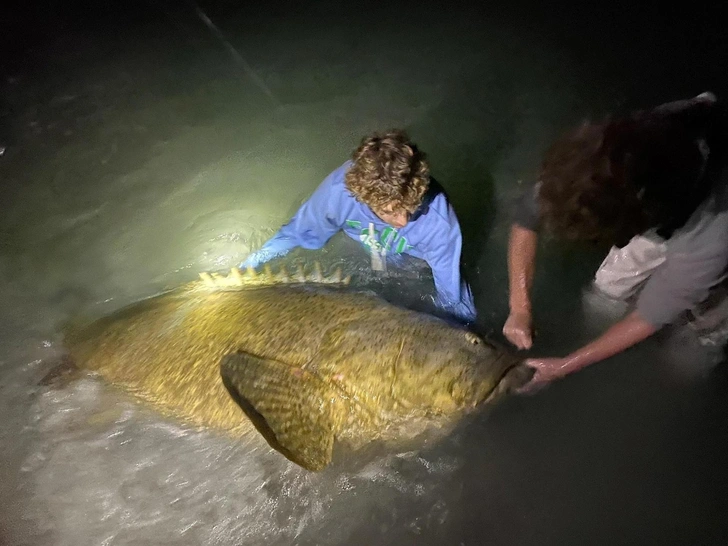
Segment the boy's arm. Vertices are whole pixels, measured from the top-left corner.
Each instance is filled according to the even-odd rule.
[[[341,186],[335,186],[333,182],[337,176],[341,176],[343,167],[333,172],[323,181],[312,195],[299,209],[289,222],[282,226],[277,233],[258,250],[250,254],[246,260],[240,264],[241,269],[249,266],[256,267],[276,257],[285,255],[293,249],[299,247],[310,249],[319,249],[342,227],[345,195],[341,190]]]
[[[447,223],[443,233],[437,233],[428,246],[424,256],[432,271],[437,294],[436,305],[464,322],[473,322],[476,318],[477,313],[470,287],[461,277],[460,264],[462,245],[462,238],[459,224],[452,207],[448,205],[447,214]]]

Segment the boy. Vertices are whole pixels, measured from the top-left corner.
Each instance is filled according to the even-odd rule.
[[[370,252],[374,269],[383,269],[388,255],[408,254],[426,261],[432,270],[437,295],[436,304],[447,313],[466,323],[475,321],[476,312],[470,288],[461,278],[460,265],[462,238],[457,218],[442,189],[430,178],[428,165],[424,156],[402,131],[396,130],[381,135],[375,134],[364,138],[350,160],[332,172],[290,220],[268,241],[241,264],[241,268],[258,266],[297,247],[319,249],[341,229],[351,238],[360,241]]]

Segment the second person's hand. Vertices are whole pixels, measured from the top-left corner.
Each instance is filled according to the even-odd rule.
[[[522,312],[511,312],[503,328],[503,334],[510,342],[518,348],[523,350],[530,349],[532,345],[532,321],[530,313]]]

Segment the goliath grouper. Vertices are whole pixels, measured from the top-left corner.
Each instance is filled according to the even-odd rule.
[[[321,470],[330,463],[335,439],[356,446],[375,438],[404,437],[412,427],[402,426],[414,422],[451,422],[481,404],[524,384],[532,375],[521,360],[488,344],[477,335],[432,316],[397,307],[372,294],[333,287],[341,281],[339,274],[324,278],[318,268],[316,276],[305,280],[301,270],[292,280],[283,272],[278,275],[233,269],[228,276],[202,274],[201,280],[139,302],[85,326],[69,330],[65,340],[72,362],[79,368],[89,370],[149,403],[156,409],[194,425],[241,435],[257,428],[274,448],[308,470]]]

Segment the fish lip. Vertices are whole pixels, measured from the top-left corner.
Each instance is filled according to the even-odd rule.
[[[523,358],[516,361],[505,369],[498,380],[495,386],[484,400],[484,403],[488,403],[504,394],[509,394],[529,382],[534,370],[523,363]],[[515,384],[506,384],[508,377],[517,371],[523,370],[528,378],[516,378]]]

